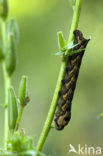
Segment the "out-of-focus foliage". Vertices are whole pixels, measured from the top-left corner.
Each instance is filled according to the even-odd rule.
[[[20,37],[19,46],[17,50],[17,64],[16,71],[13,76],[13,84],[16,89],[16,94],[18,91],[18,87],[20,79],[22,74],[28,75],[28,81],[30,85],[29,89],[31,98],[30,104],[25,108],[23,114],[21,126],[26,129],[26,133],[32,136],[36,143],[42,129],[50,104],[52,98],[58,75],[60,67],[61,57],[53,55],[58,51],[57,34],[58,31],[62,31],[67,41],[68,37],[69,31],[72,18],[72,9],[67,0],[54,0],[50,1],[46,0],[10,0],[10,13],[9,17],[13,16],[17,19],[20,29]],[[59,132],[54,129],[50,132],[44,147],[44,153],[50,154],[54,156],[68,156],[69,144],[73,144],[76,148],[78,144],[85,145],[95,146],[102,145],[102,139],[103,119],[98,119],[99,114],[103,112],[102,98],[103,84],[103,72],[102,68],[103,64],[103,46],[102,48],[103,37],[102,33],[103,23],[102,16],[103,18],[103,1],[91,0],[84,0],[80,19],[79,28],[87,38],[91,36],[92,38],[85,53],[82,63],[73,101],[72,104],[72,115],[71,120],[69,124],[63,131]],[[0,67],[0,104],[3,104],[4,100],[3,95],[4,97],[3,79],[1,65]],[[3,134],[3,130],[4,118],[3,109],[4,108],[0,107],[0,125],[2,125],[0,131],[0,143],[2,146]],[[75,156],[74,152],[72,156]]]
[[[11,156],[16,156],[14,155],[23,156],[25,155],[30,156],[36,156],[36,152],[37,153],[34,148],[33,145],[33,141],[32,137],[29,137],[24,134],[23,130],[18,131],[20,132],[14,132],[14,134],[10,139],[8,142],[7,149],[7,151],[4,151],[0,150],[0,155]],[[42,153],[39,153],[40,156],[46,156]]]
[[[21,132],[15,132],[13,137],[8,141],[8,150],[9,152],[13,152],[16,153],[14,152],[20,153],[21,152],[25,152],[25,153],[29,151],[29,152],[33,151],[32,152],[34,151],[33,146],[33,142],[32,138],[26,136]]]

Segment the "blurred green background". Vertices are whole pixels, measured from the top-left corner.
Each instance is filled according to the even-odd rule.
[[[33,136],[34,140],[34,145],[36,145],[38,139],[40,134],[49,109],[52,98],[58,75],[60,67],[61,61],[60,57],[54,55],[54,53],[58,51],[57,34],[58,31],[62,30],[67,40],[69,33],[72,17],[72,10],[67,0],[51,0],[53,1],[45,0],[10,0],[10,10],[9,17],[15,17],[18,22],[20,30],[20,40],[17,52],[17,64],[16,71],[13,76],[12,82],[15,88],[17,95],[18,93],[18,86],[22,75],[24,74],[28,76],[28,84],[31,101],[30,102],[23,113],[21,127],[25,128],[27,135]],[[102,146],[103,126],[103,119],[98,119],[99,114],[103,111],[103,68],[103,48],[102,44],[103,40],[103,19],[103,1],[91,0],[84,0],[79,24],[79,29],[83,32],[85,37],[87,38],[91,36],[92,39],[89,44],[84,57],[83,60],[76,89],[74,98],[72,104],[72,117],[70,122],[68,126],[64,130],[60,132],[53,129],[50,133],[45,143],[43,151],[47,155],[51,154],[53,156],[68,156],[69,144],[75,145],[76,149],[78,144],[92,146]],[[4,117],[4,110],[2,106],[0,108],[0,145],[3,146]],[[0,104],[3,104],[4,100],[4,92],[3,75],[1,65],[0,68]],[[71,156],[75,156],[74,152]]]

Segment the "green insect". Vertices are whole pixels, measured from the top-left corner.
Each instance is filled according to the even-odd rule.
[[[62,130],[69,122],[71,118],[71,109],[72,101],[77,80],[81,63],[83,55],[84,55],[85,49],[90,39],[85,39],[83,36],[82,32],[78,30],[76,30],[72,33],[74,33],[74,40],[73,44],[76,45],[72,50],[72,53],[73,54],[68,56],[67,65],[65,70],[65,74],[64,78],[61,83],[62,83],[62,86],[60,91],[59,92],[59,96],[57,104],[57,109],[55,115],[54,124],[56,129],[58,130]],[[74,51],[77,51],[80,50],[80,52],[76,53]],[[73,53],[74,52],[74,55]]]

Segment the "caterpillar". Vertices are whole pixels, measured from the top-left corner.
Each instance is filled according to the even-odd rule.
[[[57,104],[57,109],[55,114],[54,125],[57,130],[62,130],[69,122],[71,118],[71,109],[72,101],[77,80],[81,63],[83,55],[84,55],[85,49],[90,39],[85,39],[83,36],[82,32],[80,30],[76,30],[72,33],[74,34],[74,38],[73,45],[77,45],[72,49],[72,52],[78,50],[82,49],[81,50],[80,52],[69,55],[67,59],[67,65],[65,70],[65,74],[64,78],[61,82],[61,89],[58,94],[59,94],[59,96]]]

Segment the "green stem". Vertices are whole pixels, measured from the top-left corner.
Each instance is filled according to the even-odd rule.
[[[3,60],[2,64],[4,77],[5,92],[5,106],[6,104],[5,109],[5,120],[4,127],[5,125],[4,131],[5,129],[4,136],[4,147],[7,148],[7,142],[9,135],[8,120],[8,110],[7,106],[8,100],[8,88],[10,87],[11,83],[11,77],[9,77],[7,71],[6,70],[5,63]],[[3,43],[4,53],[6,52],[6,41],[7,43],[6,38],[6,34],[7,36],[6,31],[6,21],[2,20],[2,39]]]
[[[19,111],[19,112],[16,124],[15,131],[17,131],[19,127],[22,115],[22,114],[24,107],[20,106]]]
[[[37,151],[41,151],[45,142],[46,139],[51,127],[51,125],[54,115],[57,105],[58,97],[58,93],[61,88],[61,80],[64,78],[65,70],[67,64],[66,60],[64,63],[63,61],[61,67],[60,72],[58,78],[57,84],[55,89],[53,98],[51,104],[50,111],[49,109],[48,115],[43,128],[42,132],[37,145],[36,149]],[[69,38],[68,41],[69,42],[73,41],[73,32],[76,28],[77,30],[79,20],[80,12],[81,8],[82,0],[76,0],[76,4],[75,5],[73,18],[71,27],[70,32]]]
[[[82,0],[76,0],[76,2],[74,10],[74,14],[73,15],[71,27],[69,35],[68,42],[69,44],[72,40],[73,42],[74,34],[73,36],[73,31],[77,29],[78,27],[79,20],[81,9],[82,4]]]
[[[4,127],[5,125],[4,130],[5,130],[4,135],[4,145],[5,149],[7,146],[7,142],[9,137],[9,133],[8,122],[8,109],[7,105],[8,101],[8,88],[9,88],[11,84],[11,81],[10,76],[9,78],[5,68],[5,64],[3,62],[3,69],[4,77],[5,91],[5,120]]]

